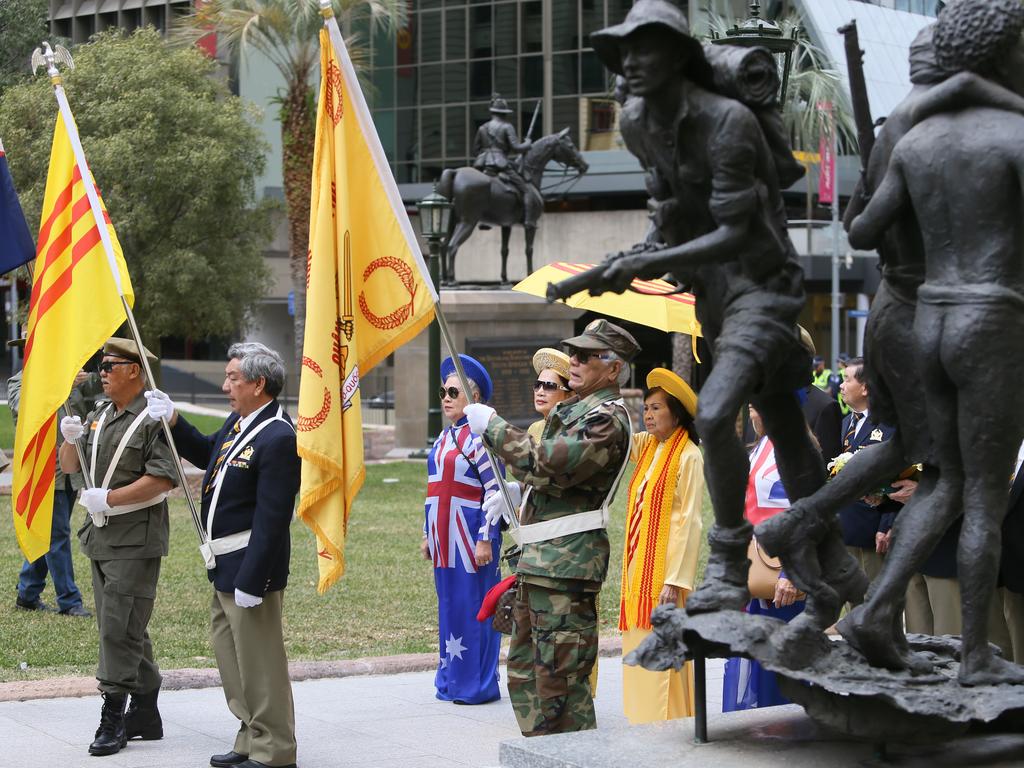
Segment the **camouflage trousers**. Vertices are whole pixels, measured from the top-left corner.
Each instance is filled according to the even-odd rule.
[[[562,591],[519,581],[513,611],[514,628],[509,651],[507,668],[509,697],[523,736],[532,736],[597,728],[589,678],[598,654],[598,636],[594,593]]]

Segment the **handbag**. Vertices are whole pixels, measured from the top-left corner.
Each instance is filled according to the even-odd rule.
[[[748,590],[752,598],[771,601],[775,599],[776,585],[782,570],[780,558],[769,556],[753,536],[748,546],[747,556],[750,561],[750,565],[748,573]],[[796,600],[802,600],[806,598],[806,594],[798,590]]]
[[[750,561],[748,576],[748,590],[752,598],[768,600],[773,600],[775,596],[776,585],[782,568],[780,559],[769,556],[757,542],[753,536],[748,546],[747,556]]]
[[[504,591],[498,599],[494,615],[492,621],[492,627],[500,633],[511,635],[514,628],[513,613],[513,609],[516,593],[514,582],[509,588]]]

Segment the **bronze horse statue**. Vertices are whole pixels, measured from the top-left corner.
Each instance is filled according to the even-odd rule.
[[[577,177],[585,174],[589,167],[569,135],[569,128],[538,139],[523,156],[522,173],[534,198],[529,201],[523,201],[513,188],[499,177],[486,174],[472,167],[444,170],[436,190],[453,204],[446,258],[442,258],[442,284],[451,285],[455,283],[454,263],[458,250],[479,225],[500,227],[502,236],[501,255],[501,282],[507,283],[508,244],[512,225],[524,226],[527,275],[533,272],[533,244],[538,222],[543,212],[541,181],[545,168],[551,160],[577,171]]]

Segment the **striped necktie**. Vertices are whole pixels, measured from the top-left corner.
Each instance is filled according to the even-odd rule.
[[[850,448],[853,440],[856,434],[858,425],[860,421],[864,416],[863,413],[859,413],[854,411],[851,414],[850,423],[844,437],[843,448],[845,452]]]
[[[240,430],[240,419],[235,422],[225,438],[220,449],[209,481],[204,489],[204,493],[209,493],[213,487],[223,463],[235,440]]]

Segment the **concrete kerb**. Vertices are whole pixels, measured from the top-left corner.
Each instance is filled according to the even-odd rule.
[[[302,661],[289,663],[289,677],[294,682],[309,680],[358,676],[387,675],[411,672],[431,671],[437,667],[436,653],[422,653],[333,661]],[[95,677],[68,676],[45,679],[0,683],[0,702],[23,701],[57,698],[76,698],[94,696],[97,692]],[[162,670],[162,690],[181,690],[220,687],[220,677],[217,668],[187,668],[174,670]],[[599,654],[607,657],[620,655],[621,651],[621,638],[617,636],[600,639]],[[503,649],[499,663],[505,663],[507,650]]]

